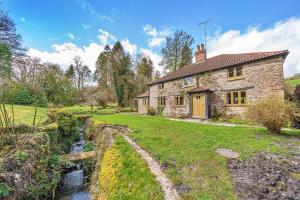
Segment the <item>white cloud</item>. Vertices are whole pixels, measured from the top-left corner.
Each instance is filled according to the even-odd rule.
[[[108,32],[101,29],[99,29],[100,35],[98,35],[99,41],[100,39],[101,44],[109,44],[116,41],[117,39],[116,37]]]
[[[84,29],[88,29],[91,28],[91,25],[87,24],[82,24],[82,26]]]
[[[209,57],[224,53],[239,53],[243,52],[264,51],[270,51],[283,50],[288,49],[290,52],[284,64],[284,73],[285,77],[287,77],[300,72],[300,57],[299,59],[300,51],[300,18],[291,18],[287,20],[275,23],[272,27],[262,30],[255,26],[250,26],[245,33],[241,33],[241,31],[237,30],[230,30],[222,34],[217,34],[209,39],[208,46],[208,55]]]
[[[169,27],[162,27],[162,29],[160,30],[158,30],[154,27],[152,25],[146,24],[143,28],[143,29],[145,33],[148,37],[147,42],[148,40],[148,46],[151,48],[158,47],[162,45],[166,40],[166,37],[170,35],[171,33],[171,28]]]
[[[111,25],[114,21],[113,18],[109,17],[110,16],[103,15],[96,11],[90,2],[87,1],[89,0],[77,0],[77,1],[81,6],[84,11],[88,12],[93,15],[97,18],[101,20],[105,20],[109,22]]]
[[[89,45],[81,47],[75,44],[70,42],[61,44],[55,44],[51,46],[51,51],[41,51],[37,49],[29,48],[28,55],[41,58],[40,59],[44,62],[58,63],[65,69],[72,63],[72,59],[76,56],[80,56],[85,64],[89,66],[91,70],[95,71],[95,63],[100,53],[103,51],[106,44],[112,45],[112,43],[118,41],[116,37],[106,31],[99,29],[100,34],[98,35],[99,41],[98,43],[92,42]],[[130,55],[134,57],[137,55],[138,48],[135,44],[129,43],[131,42],[127,39],[120,41],[123,46],[125,51],[129,53]]]
[[[137,45],[133,44],[132,45],[128,39],[124,39],[126,40],[122,40],[121,43],[125,51],[129,53],[131,56],[135,56],[137,52]]]
[[[70,39],[74,39],[75,38],[74,34],[70,33],[67,33],[67,34]]]
[[[42,61],[47,62],[56,63],[60,64],[65,70],[72,62],[72,59],[76,56],[80,56],[82,59],[84,64],[88,65],[93,71],[95,68],[95,62],[100,52],[104,50],[104,46],[94,43],[92,43],[87,46],[79,47],[76,45],[72,43],[64,43],[62,44],[56,44],[51,46],[51,47],[53,51],[50,52],[46,51],[38,51],[40,50],[30,48],[28,52],[28,55],[36,57],[39,57]]]

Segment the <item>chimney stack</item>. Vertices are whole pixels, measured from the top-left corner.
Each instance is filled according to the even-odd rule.
[[[200,44],[202,45],[197,45],[197,50],[195,54],[196,58],[196,63],[201,62],[206,60],[206,51],[204,45],[205,44]]]

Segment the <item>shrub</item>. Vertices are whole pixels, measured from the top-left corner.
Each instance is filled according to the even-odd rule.
[[[147,115],[151,115],[152,116],[156,115],[156,110],[152,107],[147,107]]]
[[[48,123],[52,123],[56,121],[57,117],[57,113],[60,111],[56,109],[49,109],[47,113],[47,118],[46,122]]]
[[[71,135],[76,132],[77,132],[77,121],[76,117],[72,114],[67,112],[58,112],[57,114],[56,121],[58,125],[58,128],[59,132],[65,136],[67,136]]]
[[[245,114],[246,118],[247,118],[252,121],[262,125],[268,129],[270,133],[279,133],[282,127],[286,124],[294,120],[294,119],[298,112],[298,109],[296,104],[292,102],[285,100],[283,100],[277,97],[271,97],[261,100],[260,100],[253,104],[249,106]]]
[[[89,141],[91,142],[87,142],[84,146],[83,150],[84,152],[93,151],[94,147],[93,146],[93,142]]]
[[[163,106],[158,106],[157,109],[157,114],[162,115],[165,107]]]
[[[10,86],[9,91],[6,96],[6,102],[11,104],[28,105],[34,105],[35,103],[35,96],[33,92],[27,87],[21,84],[17,83],[12,83]],[[47,100],[45,95],[44,92],[38,90],[36,95],[37,97],[37,106],[43,107],[47,107]]]
[[[101,106],[104,110],[107,106],[108,98],[105,96],[98,96],[96,99],[97,102],[99,106]]]
[[[11,192],[14,190],[6,184],[4,183],[0,183],[0,197],[5,197],[9,196],[10,192]]]
[[[289,85],[285,84],[284,87],[284,95],[285,99],[291,101],[295,101],[296,99],[294,95],[295,89],[295,88]]]
[[[116,107],[114,110],[115,113],[120,113],[121,111],[121,107]]]
[[[213,116],[211,116],[213,120],[217,120],[221,118],[223,115],[223,113],[219,112],[216,107],[217,106],[213,106],[212,109],[211,113],[213,113],[211,115]]]

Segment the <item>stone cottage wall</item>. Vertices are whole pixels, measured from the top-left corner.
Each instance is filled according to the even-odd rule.
[[[157,84],[150,86],[149,90],[150,98],[150,106],[156,109],[157,109],[158,105],[157,101],[158,97],[165,97],[166,99],[166,105],[164,109],[163,110],[163,115],[164,115],[172,117],[187,117],[189,114],[189,95],[186,93],[190,90],[196,85],[196,79],[193,80],[193,85],[189,86],[184,86],[183,78],[178,80],[170,81],[164,83],[164,87],[163,91],[158,89],[158,84]],[[178,96],[184,96],[184,105],[182,106],[176,106],[175,103],[175,97]]]
[[[214,91],[213,92],[210,97],[211,97],[211,105],[215,107],[219,112],[223,112],[226,114],[242,114],[247,106],[225,106],[225,97],[226,93],[230,91],[243,90],[247,90],[247,97],[248,105],[260,99],[272,96],[279,96],[280,98],[284,98],[284,93],[283,64],[284,60],[281,58],[272,58],[274,59],[264,60],[242,65],[243,67],[243,71],[244,79],[236,80],[231,81],[227,79],[227,69],[220,70],[211,72],[200,76],[199,81],[200,85],[205,85]],[[207,84],[207,79],[210,79]],[[210,83],[214,81],[214,84]]]
[[[147,114],[147,106],[144,106],[143,104],[143,100],[144,98],[148,98],[149,97],[146,97],[142,98],[138,98],[138,113],[141,114]]]
[[[149,89],[150,99],[150,106],[157,109],[157,98],[161,96],[166,96],[166,106],[163,112],[163,115],[175,117],[187,116],[189,113],[189,103],[187,91],[188,91],[195,87],[197,82],[197,76],[198,78],[198,82],[200,86],[208,86],[213,92],[210,94],[211,106],[212,111],[215,107],[216,110],[225,114],[242,114],[247,106],[225,106],[225,96],[228,91],[247,90],[247,100],[249,105],[259,99],[271,96],[279,96],[280,98],[284,98],[284,93],[283,64],[284,60],[280,57],[266,60],[258,61],[247,64],[243,64],[243,71],[244,79],[230,81],[227,77],[228,70],[226,69],[217,70],[197,75],[193,75],[193,86],[185,87],[182,79],[164,82],[164,90],[158,90],[158,84],[151,85]],[[183,93],[185,97],[185,106],[175,106],[174,97]]]

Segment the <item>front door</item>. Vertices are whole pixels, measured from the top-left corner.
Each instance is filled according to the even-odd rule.
[[[194,95],[193,93],[192,104],[192,111],[193,117],[206,118],[206,106],[205,93],[195,93]]]

